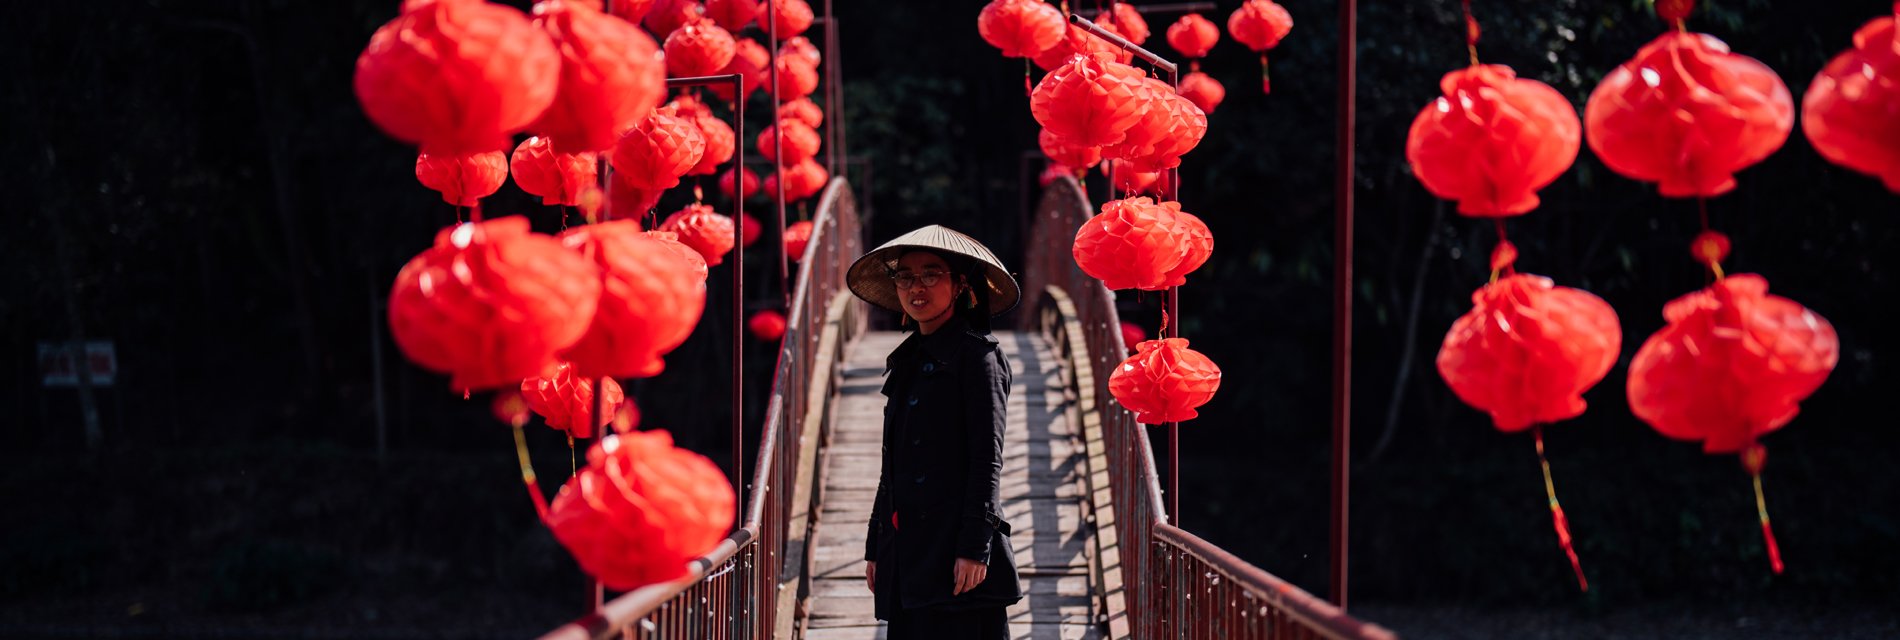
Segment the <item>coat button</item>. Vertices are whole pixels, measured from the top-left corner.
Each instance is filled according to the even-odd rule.
[[[916,406],[918,403],[918,398],[915,396],[911,396],[908,400],[908,406]]]
[[[926,362],[923,366],[923,370],[926,374],[934,371],[934,363],[930,362]]]
[[[921,438],[917,438],[912,440],[912,444],[915,446],[916,445],[921,445]]]
[[[926,480],[926,476],[920,475],[914,478],[914,483],[922,485]]]

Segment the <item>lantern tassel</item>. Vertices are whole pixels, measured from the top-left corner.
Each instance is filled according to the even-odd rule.
[[[1270,95],[1271,91],[1271,84],[1268,66],[1268,59],[1266,53],[1262,52],[1260,56],[1263,95]]]
[[[522,427],[518,425],[513,428],[514,440],[523,482],[535,507],[538,518],[545,523],[548,518],[548,504],[538,484],[530,459]]]
[[[567,433],[567,441],[570,451],[570,478],[577,476],[577,463],[575,441],[571,431]]]
[[[1751,476],[1758,513],[1767,552],[1773,572],[1778,575],[1784,571],[1784,565],[1779,552],[1778,545],[1773,533],[1769,516],[1766,508],[1761,476],[1767,455],[1765,446],[1754,442],[1741,453],[1741,461],[1744,468]]]
[[[1555,493],[1553,479],[1547,459],[1540,425],[1534,428],[1535,445],[1553,518],[1553,525],[1560,544],[1571,564],[1581,590],[1587,593],[1588,584],[1580,565],[1580,560],[1574,548],[1566,516]]]
[[[1030,57],[1024,56],[1024,70],[1023,77],[1024,95],[1029,96],[1033,94],[1031,80]]]

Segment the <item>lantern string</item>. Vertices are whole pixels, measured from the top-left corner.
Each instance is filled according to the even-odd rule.
[[[1024,70],[1023,77],[1024,96],[1029,96],[1033,94],[1033,90],[1031,80],[1030,58],[1025,56],[1023,60]]]
[[[1571,564],[1581,590],[1587,592],[1588,584],[1580,565],[1580,560],[1574,548],[1566,516],[1557,498],[1549,464],[1547,460],[1541,426],[1541,424],[1533,428],[1535,446],[1543,476],[1549,504],[1552,514],[1554,528],[1561,546]]]
[[[1480,36],[1479,26],[1471,10],[1470,0],[1463,0],[1461,4],[1464,19],[1466,43],[1471,66],[1479,66],[1479,61],[1476,46]]]
[[[477,200],[476,204],[470,208],[470,221],[478,223],[483,221],[480,202]]]
[[[1271,84],[1268,66],[1268,59],[1267,55],[1264,51],[1260,53],[1261,76],[1262,82],[1263,94],[1270,94],[1271,90]]]
[[[517,455],[523,481],[533,503],[538,517],[545,523],[548,518],[548,507],[547,502],[538,484],[529,455],[522,427],[516,424],[513,428],[513,433]]]
[[[1773,572],[1778,575],[1784,571],[1784,564],[1781,558],[1766,507],[1761,477],[1759,473],[1754,473],[1752,478],[1759,518],[1761,525],[1767,552]]]
[[[1170,319],[1169,310],[1164,308],[1161,313],[1161,322],[1156,335],[1159,337],[1165,337],[1168,328],[1170,323]],[[1164,307],[1165,305],[1165,298],[1164,300]]]
[[[575,450],[575,440],[571,431],[567,432],[567,443],[570,450],[570,478],[577,476],[577,462]]]

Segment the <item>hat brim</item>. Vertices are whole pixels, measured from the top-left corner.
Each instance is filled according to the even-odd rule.
[[[856,260],[847,271],[847,283],[853,294],[870,303],[893,311],[904,312],[892,276],[902,255],[911,250],[928,249],[970,257],[984,268],[984,285],[988,288],[991,316],[1000,315],[1014,308],[1020,300],[1020,286],[988,248],[969,236],[939,225],[930,225],[902,235],[867,253]]]

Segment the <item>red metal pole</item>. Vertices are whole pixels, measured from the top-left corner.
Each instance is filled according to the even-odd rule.
[[[776,151],[783,146],[783,132],[778,125],[780,114],[778,58],[779,60],[779,44],[776,15],[776,0],[767,0],[765,14],[760,18],[765,22],[768,33],[770,98],[772,103],[772,124],[774,135],[774,150],[773,169],[776,174],[774,196],[777,212],[777,227],[779,240],[781,297],[782,306],[789,311],[791,307],[792,286],[790,280],[789,257],[785,252],[786,213],[784,167]]]
[[[1353,277],[1356,90],[1356,0],[1342,0],[1339,5],[1338,161],[1336,179],[1336,237],[1334,285],[1333,400],[1330,572],[1329,597],[1343,612],[1347,606],[1348,569],[1351,367],[1352,341],[1352,289]]]

